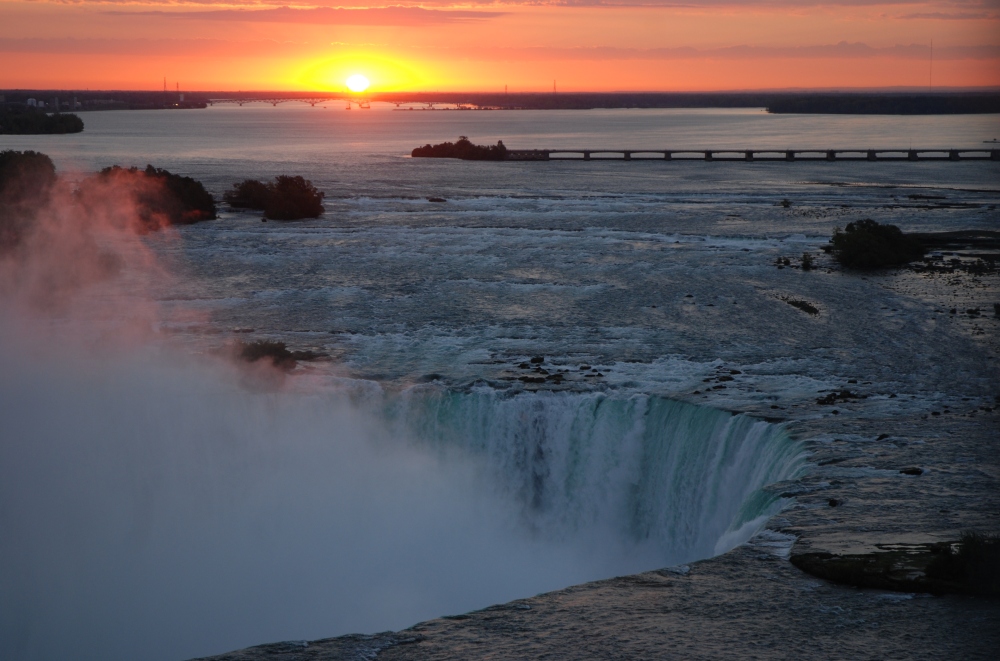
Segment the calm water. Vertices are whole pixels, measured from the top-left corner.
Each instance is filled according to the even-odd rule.
[[[217,197],[242,178],[301,173],[327,193],[326,213],[316,221],[262,223],[256,214],[223,210],[220,219],[147,238],[167,273],[150,291],[128,288],[88,292],[107,329],[154,304],[164,344],[90,370],[34,362],[15,351],[1,352],[0,411],[6,437],[0,458],[0,494],[3,540],[0,576],[0,655],[15,658],[183,658],[268,641],[390,629],[575,583],[708,557],[746,540],[776,506],[759,488],[800,470],[796,447],[779,427],[717,409],[770,413],[772,403],[793,407],[850,378],[875,382],[901,395],[884,406],[980,388],[976,355],[961,351],[947,328],[929,325],[918,302],[832,271],[819,249],[834,228],[866,216],[914,230],[997,228],[1000,163],[478,163],[409,159],[412,147],[467,136],[477,143],[503,141],[510,148],[976,148],[1000,133],[1000,116],[848,117],[769,115],[761,111],[369,112],[290,106],[85,114],[86,132],[73,136],[2,136],[0,148],[42,150],[74,177],[110,164],[153,165],[200,179]],[[237,338],[274,339],[329,355],[277,388],[213,365],[213,352]],[[925,365],[945,367],[931,379],[897,369],[914,361],[908,338],[920,334]],[[818,256],[819,270],[775,269],[777,256],[797,260],[806,251]],[[740,380],[706,395],[704,383],[734,370]],[[823,309],[811,318],[784,300],[812,300]],[[537,355],[550,379],[521,366]]]

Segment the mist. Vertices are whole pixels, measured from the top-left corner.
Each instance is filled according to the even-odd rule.
[[[112,365],[30,363],[3,352],[0,403],[4,442],[0,448],[0,641],[0,657],[24,659],[182,659],[262,642],[401,628],[432,616],[459,612],[579,582],[608,572],[612,558],[535,539],[519,529],[511,506],[475,483],[476,472],[467,460],[436,458],[393,436],[344,395],[252,394],[227,380],[225,370],[213,370],[146,350]]]
[[[155,257],[152,242],[183,240],[174,229],[146,235],[136,227],[134,194],[111,183],[94,198],[83,197],[61,179],[17,246],[0,260],[0,657],[16,659],[185,659],[266,642],[400,629],[432,617],[455,614],[591,580],[661,567],[722,552],[748,538],[776,506],[759,489],[796,471],[798,450],[780,429],[759,420],[652,397],[617,398],[597,393],[514,393],[482,389],[460,392],[428,386],[389,392],[376,382],[337,378],[324,370],[289,375],[265,365],[242,366],[213,351],[207,340],[175,337],[162,329],[190,316],[180,308],[163,309],[151,291],[177,275]]]

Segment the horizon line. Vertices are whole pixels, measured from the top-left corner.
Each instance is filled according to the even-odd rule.
[[[465,90],[391,90],[363,93],[357,93],[345,90],[291,89],[251,89],[247,90],[205,89],[180,89],[182,93],[203,94],[216,93],[239,94],[279,93],[289,94],[348,95],[359,98],[393,94],[494,94],[552,96],[583,94],[741,94],[768,93],[798,93],[903,92],[928,94],[972,92],[1000,92],[1000,86],[942,86],[929,89],[925,86],[912,86],[851,87],[801,87],[694,90],[574,90],[554,92],[549,91]],[[157,93],[177,94],[178,89],[142,88],[101,88],[42,87],[38,88],[0,88],[0,93],[15,92],[84,92],[89,93],[104,92]]]

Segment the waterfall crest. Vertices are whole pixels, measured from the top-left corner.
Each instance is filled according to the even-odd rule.
[[[545,392],[509,394],[489,388],[458,392],[416,387],[392,407],[388,417],[422,442],[443,451],[460,449],[479,457],[494,486],[518,504],[522,522],[542,538],[564,540],[594,531],[655,549],[664,563],[688,561],[721,553],[746,540],[756,530],[747,524],[771,512],[775,501],[760,490],[767,484],[790,477],[801,466],[801,448],[779,426],[747,416],[648,395],[620,397],[598,393]]]

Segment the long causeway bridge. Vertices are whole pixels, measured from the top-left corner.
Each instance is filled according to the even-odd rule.
[[[506,159],[512,161],[591,160],[597,161],[620,160],[628,161],[665,160],[689,161],[693,160],[712,161],[772,162],[785,161],[957,161],[981,160],[1000,161],[1000,149],[828,149],[816,150],[804,149],[782,150],[737,150],[715,149],[711,150],[607,149],[546,149],[526,150],[508,149]]]

